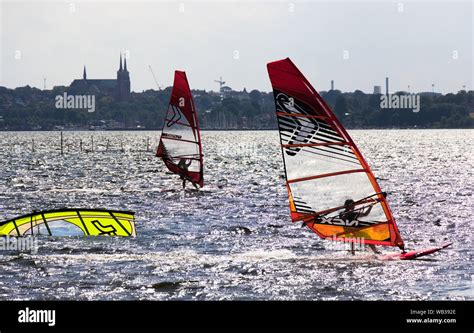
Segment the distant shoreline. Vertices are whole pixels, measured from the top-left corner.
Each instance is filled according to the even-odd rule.
[[[161,132],[161,129],[100,129],[96,130],[80,129],[49,130],[7,130],[1,129],[0,133],[13,132],[88,132],[92,133],[97,132],[151,132],[155,131],[157,132]],[[469,127],[449,128],[421,128],[423,127],[415,128],[411,127],[401,128],[391,128],[388,127],[384,128],[346,128],[346,130],[407,130],[463,130],[467,129],[474,130],[474,128]],[[278,129],[270,129],[265,129],[200,129],[201,131],[212,132],[233,132],[244,131],[248,132],[257,131],[278,131]]]
[[[89,112],[84,109],[77,110],[56,108],[53,95],[69,94],[67,87],[47,92],[27,87],[13,89],[4,89],[0,88],[0,130],[47,131],[71,130],[84,131],[94,130],[119,131],[161,130],[169,102],[169,91],[148,91],[132,95],[131,101],[125,102],[116,101],[111,95],[104,92],[89,92],[97,97],[96,112]],[[352,93],[343,93],[337,89],[320,93],[322,97],[345,128],[352,129],[474,128],[474,91],[461,91],[456,94],[441,95],[430,93],[419,94],[419,112],[414,112],[413,108],[396,108],[382,103],[381,94],[366,94],[358,90]],[[230,91],[223,96],[201,91],[193,91],[199,123],[204,130],[221,131],[256,130],[277,130],[278,126],[273,93],[266,93],[253,90],[249,92],[243,91]]]

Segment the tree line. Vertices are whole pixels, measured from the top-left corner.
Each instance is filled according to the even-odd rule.
[[[163,90],[147,90],[139,93],[133,92],[129,102],[117,102],[113,97],[96,90],[92,92],[95,97],[95,113],[84,110],[58,109],[55,105],[56,96],[67,93],[67,87],[56,87],[51,90],[42,90],[27,86],[14,89],[0,88],[0,130],[111,129],[145,129],[156,130],[162,128],[163,122],[171,91],[170,87]],[[320,93],[346,128],[474,128],[474,91],[461,91],[444,95],[429,93],[420,94],[420,111],[414,113],[412,109],[381,108],[381,94],[366,94],[359,90],[352,92],[342,92],[337,89]],[[254,90],[249,92],[245,90],[220,93],[197,90],[192,90],[201,128],[206,129],[277,129],[273,94]]]

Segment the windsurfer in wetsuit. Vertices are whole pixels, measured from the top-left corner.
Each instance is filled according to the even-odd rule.
[[[344,212],[340,215],[341,219],[343,219],[346,223],[352,221],[356,220],[361,217],[367,216],[369,215],[371,211],[373,206],[372,205],[368,207],[365,211],[355,211],[355,204],[354,200],[350,199],[347,199],[344,204],[345,208]],[[374,244],[368,244],[369,248],[376,254],[380,254],[380,253],[376,248]],[[355,252],[354,243],[351,243],[351,252],[354,256]]]
[[[183,171],[183,173],[180,173],[180,178],[182,179],[183,183],[183,189],[185,189],[186,184],[186,180],[188,180],[192,182],[193,186],[197,189],[198,189],[197,185],[189,178],[184,175],[184,172],[188,172],[188,168],[192,162],[192,160],[189,160],[187,163],[185,158],[181,158],[178,163],[177,167]]]

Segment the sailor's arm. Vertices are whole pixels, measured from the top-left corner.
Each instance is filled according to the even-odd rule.
[[[370,205],[366,211],[362,213],[361,211],[360,216],[365,216],[369,215],[373,207],[373,205],[371,205],[371,207]]]

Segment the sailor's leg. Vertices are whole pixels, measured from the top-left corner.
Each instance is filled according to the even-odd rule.
[[[406,253],[404,246],[404,245],[398,247],[400,248],[402,252],[401,251],[402,254]]]
[[[182,187],[183,185],[183,189],[185,189],[186,183],[186,179],[185,178],[181,179],[183,180]]]
[[[378,250],[374,244],[369,244],[369,248],[376,254],[380,254],[382,252],[378,251]]]

